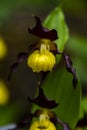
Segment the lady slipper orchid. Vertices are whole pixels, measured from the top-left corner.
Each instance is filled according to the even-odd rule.
[[[16,130],[20,128],[22,128],[28,124],[31,118],[31,120],[34,118],[36,118],[36,120],[34,120],[31,124],[29,128],[29,130],[57,130],[57,124],[60,124],[62,126],[63,130],[71,130],[71,129],[68,124],[67,124],[63,122],[59,119],[58,118],[56,115],[57,114],[50,110],[57,107],[58,105],[59,104],[54,101],[56,100],[52,100],[48,99],[44,93],[43,89],[39,86],[39,91],[38,91],[39,93],[37,97],[33,98],[28,97],[28,99],[30,102],[35,104],[39,106],[40,107],[42,108],[38,110],[37,110],[32,114],[30,114],[28,118],[24,120],[22,120],[22,121],[18,123],[16,127],[10,130]]]
[[[31,33],[31,34],[36,36],[40,38],[40,40],[34,44],[30,46],[27,52],[23,52],[19,53],[17,60],[18,61],[13,64],[12,64],[10,72],[8,77],[8,81],[11,78],[12,74],[21,62],[25,60],[27,57],[27,63],[28,67],[30,67],[33,71],[34,72],[44,72],[51,71],[54,67],[56,63],[56,55],[61,54],[63,57],[65,61],[67,71],[71,73],[72,73],[73,77],[73,84],[74,88],[75,88],[77,84],[77,80],[76,71],[73,67],[72,61],[71,61],[70,57],[66,54],[62,52],[59,51],[57,47],[56,43],[54,43],[54,40],[58,39],[57,31],[54,29],[50,30],[42,26],[41,22],[39,18],[40,17],[34,16],[36,20],[36,24],[34,28],[28,28],[29,33]]]

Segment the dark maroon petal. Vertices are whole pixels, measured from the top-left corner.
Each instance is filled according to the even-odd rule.
[[[13,73],[15,72],[20,63],[21,63],[27,58],[28,54],[28,52],[22,52],[20,53],[19,53],[17,57],[17,61],[11,65],[10,70],[8,77],[7,82],[10,81],[11,78]]]
[[[76,71],[73,67],[72,61],[71,61],[70,57],[66,54],[63,53],[63,54],[65,61],[66,65],[66,69],[71,73],[73,74],[73,87],[75,88],[77,84],[77,80]]]
[[[28,100],[33,103],[41,107],[46,108],[52,109],[58,106],[58,103],[55,102],[55,100],[50,100],[46,97],[42,88],[40,86],[39,88],[39,94],[36,98],[32,98],[28,97]]]
[[[63,126],[63,130],[71,130],[71,129],[68,124],[64,123]]]
[[[68,124],[63,122],[59,119],[57,117],[57,123],[61,125],[63,128],[63,130],[71,130],[71,129]]]
[[[36,24],[34,28],[30,28],[30,26],[28,29],[29,33],[30,33],[41,38],[44,38],[49,39],[53,41],[57,39],[58,39],[57,32],[55,29],[49,30],[47,28],[43,27],[39,18],[40,17],[34,16],[36,20]]]
[[[19,63],[23,62],[26,58],[27,58],[28,54],[27,52],[22,52],[20,53],[19,53],[17,58]]]
[[[73,77],[73,86],[75,89],[78,81],[76,74],[76,71],[73,66],[73,64],[70,58],[67,54],[64,53],[59,51],[60,50],[57,50],[57,54],[61,54],[64,58],[66,66],[67,71],[71,73],[72,73]]]
[[[33,51],[36,45],[36,42],[35,44],[31,44],[26,52],[21,52],[17,55],[17,59],[16,62],[11,65],[9,74],[7,80],[7,82],[9,82],[12,76],[12,75],[16,70],[19,65],[20,64],[28,57],[29,53]]]
[[[7,80],[7,82],[10,81],[11,78],[13,73],[15,72],[17,67],[18,67],[19,63],[17,62],[15,62],[15,63],[11,65],[9,74]]]

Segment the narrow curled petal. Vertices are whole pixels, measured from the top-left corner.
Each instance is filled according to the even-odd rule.
[[[64,123],[63,126],[63,130],[71,130],[71,129],[68,124]]]
[[[32,98],[28,97],[28,100],[31,102],[36,104],[41,107],[45,108],[49,108],[50,109],[54,108],[58,106],[58,103],[55,102],[55,100],[50,100],[46,97],[42,88],[40,86],[39,88],[39,93],[37,97],[36,98]]]
[[[16,62],[15,63],[11,65],[10,71],[8,76],[7,81],[10,81],[11,78],[13,73],[14,73],[19,64],[20,63]]]
[[[65,61],[66,65],[66,69],[71,73],[73,74],[73,87],[75,88],[77,84],[77,80],[76,71],[73,67],[72,61],[71,61],[70,57],[66,54],[63,53],[63,54]]]
[[[76,71],[73,66],[72,62],[70,58],[67,54],[60,52],[58,51],[60,50],[57,50],[57,54],[60,54],[64,57],[67,71],[71,73],[72,73],[73,77],[73,86],[75,89],[78,81],[76,74]]]
[[[22,62],[27,58],[28,54],[27,52],[22,52],[20,53],[19,53],[17,57],[17,61],[11,65],[10,71],[8,77],[7,81],[10,81],[11,78],[13,73],[14,73],[21,62]]]
[[[61,125],[63,128],[63,130],[71,130],[71,129],[68,124],[63,122],[59,119],[57,117],[57,123]]]
[[[47,28],[43,27],[39,18],[40,17],[34,16],[36,20],[36,26],[35,27],[31,29],[32,28],[28,28],[29,33],[30,33],[41,38],[44,38],[52,40],[52,41],[57,39],[58,38],[57,35],[57,31],[55,29],[49,30]]]

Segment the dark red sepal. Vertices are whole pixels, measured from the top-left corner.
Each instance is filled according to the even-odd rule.
[[[50,39],[52,41],[56,40],[57,38],[58,40],[57,31],[54,29],[50,30],[42,26],[41,22],[39,18],[40,17],[34,16],[36,20],[36,24],[34,28],[30,28],[30,26],[28,29],[29,33],[33,34],[34,35],[40,37],[38,38],[43,38]]]
[[[54,108],[58,106],[58,103],[55,102],[55,100],[51,100],[46,97],[42,88],[40,86],[39,89],[39,93],[37,97],[36,98],[32,98],[28,97],[28,100],[33,103],[43,108],[53,109]]]

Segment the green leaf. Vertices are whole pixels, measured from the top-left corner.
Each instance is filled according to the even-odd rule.
[[[67,26],[65,20],[64,15],[61,8],[59,7],[56,8],[49,14],[44,22],[44,26],[50,29],[55,29],[57,31],[59,39],[58,37],[58,41],[57,39],[55,42],[57,45],[59,50],[62,51],[63,51],[64,47],[65,44],[68,39],[69,35]]]
[[[63,121],[69,124],[69,126],[73,129],[75,126],[78,120],[79,114],[80,103],[81,89],[79,81],[78,84],[75,90],[73,87],[72,82],[72,75],[67,72],[67,71],[63,69],[59,69],[57,70],[55,71],[57,72],[51,72],[48,76],[46,80],[43,85],[43,86],[45,93],[49,98],[54,99],[59,103],[59,106],[54,110],[59,118]]]

